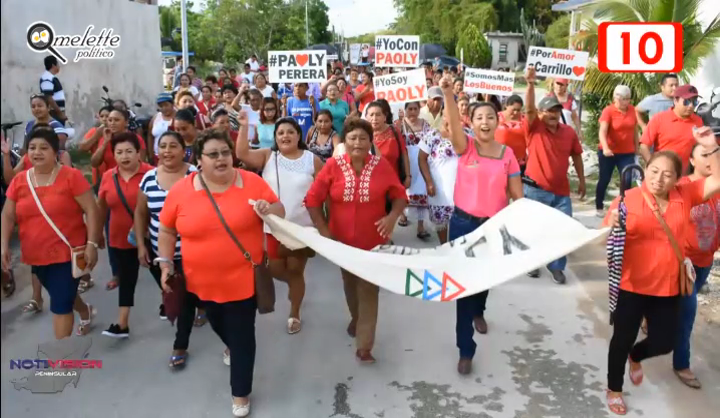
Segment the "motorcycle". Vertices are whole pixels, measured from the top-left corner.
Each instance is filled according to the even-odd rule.
[[[709,100],[698,103],[695,110],[696,114],[703,120],[703,125],[711,127],[711,128],[716,137],[720,137],[720,87],[717,87],[712,90]]]
[[[152,117],[143,116],[139,117],[130,109],[128,109],[129,116],[128,125],[129,130],[138,134],[145,140],[147,140],[146,135],[148,131],[148,127]],[[113,103],[117,101],[117,99],[112,99],[109,95],[109,90],[107,86],[103,85],[102,88],[106,96],[101,98],[101,102],[110,107],[113,107]],[[137,102],[132,105],[138,109],[142,108],[142,104]]]

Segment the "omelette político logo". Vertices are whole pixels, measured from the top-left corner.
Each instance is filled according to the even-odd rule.
[[[84,59],[112,59],[115,54],[114,49],[120,47],[121,35],[115,35],[112,28],[104,28],[96,35],[92,33],[94,26],[90,24],[82,34],[68,35],[57,34],[48,22],[36,21],[29,26],[27,32],[27,43],[29,48],[35,52],[49,52],[65,65],[69,61],[59,50],[69,48],[75,49],[74,62]]]

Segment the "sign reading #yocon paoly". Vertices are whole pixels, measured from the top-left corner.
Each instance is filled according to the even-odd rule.
[[[382,67],[401,67],[405,68],[409,67],[413,68],[420,67],[419,56],[420,41],[419,36],[395,35],[384,35],[380,36],[376,36],[375,47],[375,65]]]
[[[326,55],[326,51],[310,50],[304,51],[269,51],[268,55],[269,73],[269,78],[271,83],[323,82],[327,80]]]

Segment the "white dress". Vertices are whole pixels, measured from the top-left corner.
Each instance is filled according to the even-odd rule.
[[[304,199],[314,180],[314,154],[306,149],[301,157],[293,160],[285,157],[278,152],[272,152],[270,157],[263,170],[262,177],[278,196],[285,209],[285,219],[299,225],[308,227],[314,225],[304,204]],[[265,232],[270,233],[269,229],[266,224]]]
[[[427,188],[419,168],[418,158],[420,149],[419,145],[425,135],[433,129],[429,125],[426,121],[422,120],[422,127],[416,131],[404,121],[402,124],[402,130],[403,138],[406,142],[410,168],[411,180],[411,184],[407,192],[409,202],[409,206],[420,207],[427,207],[428,203]]]

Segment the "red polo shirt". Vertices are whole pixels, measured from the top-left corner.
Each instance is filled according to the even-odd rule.
[[[118,194],[113,177],[118,174],[118,183],[128,205],[130,210],[134,211],[136,205],[140,182],[147,171],[154,168],[148,164],[141,162],[138,172],[131,177],[126,181],[118,173],[117,167],[110,170],[102,179],[98,194],[99,199],[104,199],[111,214],[109,227],[108,246],[120,249],[129,249],[134,248],[127,240],[128,233],[133,226],[133,219],[123,204]]]
[[[526,133],[528,154],[525,175],[536,182],[540,188],[559,196],[569,196],[570,192],[568,177],[569,157],[582,154],[582,147],[574,129],[566,124],[559,123],[556,132],[550,132],[540,118],[536,117],[530,125],[527,118],[523,123]]]
[[[703,126],[702,119],[693,113],[690,117],[686,118],[677,117],[672,108],[665,111],[655,114],[649,122],[645,131],[641,139],[641,143],[654,148],[654,151],[661,151],[668,150],[673,151],[678,154],[683,164],[683,173],[687,170],[692,149],[696,142],[693,136],[692,128],[695,126],[699,127]]]
[[[637,127],[637,117],[633,106],[629,105],[627,110],[624,112],[618,109],[613,103],[604,109],[598,121],[608,123],[607,141],[610,149],[614,154],[633,154],[636,152],[635,145],[635,135]],[[603,149],[601,144],[598,144],[599,151]]]

